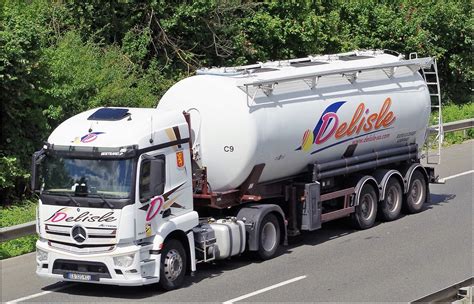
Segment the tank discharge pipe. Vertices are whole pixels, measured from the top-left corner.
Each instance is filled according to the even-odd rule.
[[[322,164],[315,164],[313,171],[313,179],[316,180],[345,174],[349,174],[357,171],[371,169],[395,162],[405,161],[411,159],[416,158],[418,148],[416,144],[414,144],[404,147],[400,147],[383,150],[379,152],[373,152],[361,155],[338,160]]]

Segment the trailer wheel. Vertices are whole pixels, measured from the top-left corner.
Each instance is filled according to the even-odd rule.
[[[355,211],[351,216],[352,224],[358,229],[366,229],[371,227],[374,225],[377,214],[377,195],[374,187],[370,184],[366,183],[363,186],[360,192],[358,205],[356,206]]]
[[[171,239],[165,243],[161,254],[160,277],[159,286],[165,290],[172,290],[181,287],[184,281],[184,277],[186,272],[186,253],[183,246],[179,240]]]
[[[259,239],[258,254],[261,259],[266,260],[270,259],[274,257],[278,249],[280,241],[280,227],[277,219],[275,215],[270,213],[266,215],[263,219],[260,224],[259,235]]]
[[[408,213],[415,213],[420,212],[426,199],[426,186],[425,179],[422,173],[418,170],[413,172],[410,183],[408,191],[405,196],[405,208]]]
[[[402,207],[403,195],[402,188],[400,183],[396,177],[391,177],[388,181],[385,189],[384,200],[380,204],[381,210],[381,214],[382,218],[386,221],[392,221],[398,218]]]

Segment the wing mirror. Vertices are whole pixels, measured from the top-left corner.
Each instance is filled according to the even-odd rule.
[[[46,155],[44,154],[46,153],[44,149],[39,150],[41,151],[37,151],[33,153],[32,157],[31,176],[31,181],[30,179],[31,185],[31,190],[34,191],[39,191],[40,189],[40,179],[38,178],[38,174],[40,167],[41,164]]]

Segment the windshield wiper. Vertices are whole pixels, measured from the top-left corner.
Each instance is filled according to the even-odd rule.
[[[76,205],[76,206],[80,207],[81,206],[80,203],[77,202],[69,193],[65,193],[65,194],[70,200],[71,201],[75,203]]]
[[[101,198],[103,202],[107,204],[110,208],[111,209],[115,209],[112,207],[114,207],[109,201],[105,199],[105,198],[102,194],[96,193],[92,194],[92,195],[96,195],[100,198]],[[89,194],[90,197],[91,194]]]

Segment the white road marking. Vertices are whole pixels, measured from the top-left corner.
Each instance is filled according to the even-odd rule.
[[[303,275],[277,284],[261,289],[251,293],[246,294],[236,298],[223,302],[223,304],[231,304],[238,301],[251,297],[282,286],[301,280],[307,277],[305,276],[307,275]]]
[[[64,285],[56,288],[31,295],[20,298],[6,302],[5,304],[13,304],[21,302],[35,298],[51,293],[67,288],[71,287],[78,284],[67,284],[69,285]]]
[[[447,180],[451,179],[465,175],[469,174],[474,173],[474,170],[470,170],[470,171],[463,172],[461,173],[446,177],[440,179],[439,181],[443,183]]]

